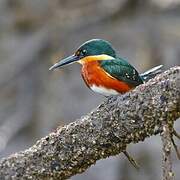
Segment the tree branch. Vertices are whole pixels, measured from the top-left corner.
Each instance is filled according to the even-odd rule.
[[[172,133],[171,135],[169,124],[168,126],[167,122],[162,122],[163,130],[163,132],[161,134],[162,144],[163,146],[162,151],[163,149],[162,162],[163,176],[163,180],[172,180],[174,179],[174,175],[172,171],[172,164],[171,153],[172,149],[171,144],[171,137]]]
[[[124,152],[128,144],[142,141],[146,138],[157,133],[162,127],[162,122],[165,121],[172,124],[176,119],[180,117],[180,67],[174,67],[146,83],[141,85],[131,92],[123,95],[110,97],[92,112],[78,120],[63,127],[59,127],[56,131],[41,139],[32,147],[24,151],[12,155],[0,161],[0,179],[65,179],[79,173],[84,172],[87,168],[98,160],[104,158]]]

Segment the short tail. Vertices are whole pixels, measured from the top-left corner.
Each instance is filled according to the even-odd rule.
[[[156,75],[161,73],[162,71],[162,69],[163,65],[158,65],[160,66],[157,66],[141,74],[140,75],[144,82],[145,80],[145,82],[148,81],[150,79],[151,79],[156,76]]]

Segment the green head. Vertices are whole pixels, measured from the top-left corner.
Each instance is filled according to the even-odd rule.
[[[76,52],[72,55],[64,59],[63,59],[57,63],[53,65],[50,69],[51,70],[62,66],[76,62],[82,63],[87,61],[94,60],[98,60],[113,59],[116,57],[116,53],[111,44],[107,41],[100,39],[93,39],[91,40],[90,40],[81,45]]]

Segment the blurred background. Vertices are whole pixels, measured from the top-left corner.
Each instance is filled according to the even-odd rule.
[[[85,41],[94,38],[102,38],[110,41],[118,51],[122,57],[126,57],[140,72],[142,72],[156,65],[164,64],[165,69],[175,65],[180,65],[180,0],[75,0],[77,1],[67,0],[0,0],[0,158],[8,156],[10,154],[27,148],[34,144],[37,140],[52,131],[58,126],[62,126],[71,122],[95,108],[104,98],[100,95],[93,93],[85,86],[80,74],[80,66],[75,64],[53,72],[49,72],[48,69],[53,63],[75,51],[78,46]],[[81,180],[85,179],[90,180],[151,180],[161,179],[161,145],[160,136],[152,137],[137,145],[130,145],[129,150],[142,167],[138,173],[121,154],[98,162],[83,174],[72,177],[71,180]],[[174,152],[173,157],[173,167],[177,180],[180,176],[180,165]],[[176,129],[180,131],[180,127],[176,124]]]

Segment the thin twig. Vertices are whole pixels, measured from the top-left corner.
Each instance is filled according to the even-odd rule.
[[[176,154],[179,160],[180,160],[180,152],[177,145],[176,144],[173,138],[173,136],[171,136],[171,141],[176,152]]]
[[[176,129],[173,129],[173,133],[179,140],[180,138],[180,134],[179,134],[174,130]]]
[[[139,164],[138,164],[134,158],[126,151],[123,152],[124,154],[132,165],[136,168],[135,169],[139,170],[140,168]]]

